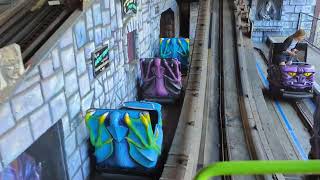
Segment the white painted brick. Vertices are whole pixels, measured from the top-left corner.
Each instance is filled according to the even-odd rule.
[[[92,13],[91,9],[88,9],[86,12],[86,20],[87,24],[86,22],[87,26],[87,29],[89,29],[93,27],[93,24]]]
[[[65,95],[62,91],[60,94],[53,98],[50,102],[50,107],[54,123],[61,119],[63,115],[67,112],[67,108]]]
[[[80,96],[82,97],[87,94],[90,90],[90,85],[89,78],[87,73],[84,73],[79,79],[79,86]]]
[[[91,107],[93,100],[94,94],[95,93],[91,92],[84,97],[83,98],[81,104],[81,109],[83,114],[85,114],[86,111],[91,108]]]
[[[72,44],[73,42],[72,28],[69,28],[64,34],[61,38],[60,41],[60,48],[63,48],[67,46]]]
[[[107,93],[105,95],[105,102],[108,103],[110,102],[110,95],[111,94]]]
[[[87,158],[85,162],[83,163],[82,168],[83,176],[85,179],[89,177],[90,173],[90,158]]]
[[[85,51],[85,57],[87,60],[92,58],[91,57],[92,52],[94,52],[95,48],[95,44],[92,42],[91,42],[86,45],[85,46],[84,53]]]
[[[116,11],[117,15],[116,13],[117,18],[117,22],[118,28],[122,28],[123,27],[122,20],[122,10],[121,3],[122,2],[118,1],[116,3]]]
[[[82,172],[81,168],[79,169],[78,170],[75,175],[72,179],[73,180],[83,180]]]
[[[89,146],[88,141],[83,142],[80,146],[80,149],[81,159],[84,164],[85,160],[89,157],[89,151],[88,153],[89,149]]]
[[[73,94],[78,90],[78,86],[76,70],[74,70],[70,72],[65,76],[65,88],[66,96],[69,97]]]
[[[66,73],[70,71],[74,68],[75,68],[75,60],[73,48],[74,47],[70,47],[61,51],[61,61],[64,72]]]
[[[117,19],[115,15],[114,14],[111,18],[111,29],[112,31],[116,31],[117,27]]]
[[[74,26],[74,35],[76,43],[78,48],[83,47],[83,46],[87,41],[87,32],[85,24],[85,22],[82,18],[82,16]]]
[[[103,25],[106,25],[111,23],[110,18],[111,20],[110,15],[110,11],[102,11],[102,19]]]
[[[111,78],[107,78],[108,83],[109,91],[113,89],[114,88],[113,77],[109,77]]]
[[[107,26],[107,38],[111,38],[111,27],[109,26]]]
[[[91,82],[92,82],[94,78],[93,75],[93,66],[91,65],[92,66],[88,66],[87,69],[90,83]],[[93,86],[92,88],[94,88]]]
[[[77,145],[76,141],[76,138],[75,131],[73,131],[70,135],[70,136],[65,139],[65,145],[64,149],[65,147],[66,156],[68,157],[72,155],[72,153],[73,155]]]
[[[316,5],[316,0],[306,0],[306,5]]]
[[[300,25],[301,28],[306,30],[307,29],[311,29],[312,25],[312,22],[301,22],[301,27]]]
[[[15,127],[14,129],[10,131],[4,136],[0,139],[0,149],[2,160],[4,164],[4,165],[8,165],[9,163],[15,159],[31,145],[33,141],[29,124],[27,120],[24,120],[16,126]]]
[[[114,1],[116,0],[110,0],[110,10],[111,16],[114,16],[115,14],[115,8],[116,10],[115,6],[115,2]]]
[[[81,145],[84,141],[88,139],[89,135],[87,128],[85,124],[85,122],[83,119],[78,127],[77,126],[76,132],[78,145]]]
[[[290,5],[305,5],[306,1],[307,0],[290,0]]]
[[[39,84],[32,87],[32,88],[25,91],[20,94],[15,96],[12,100],[13,108],[13,112],[16,119],[19,119],[23,117],[29,113],[33,111],[39,107],[43,104],[43,99],[42,97],[40,85]]]
[[[290,4],[290,0],[283,0],[283,5],[289,5]],[[255,3],[255,5],[256,5],[256,4]]]
[[[103,88],[102,84],[99,84],[103,82],[99,82],[97,79],[95,82],[95,90],[94,88],[95,94],[95,98],[101,97],[100,96],[103,92]]]
[[[0,135],[1,135],[8,130],[14,126],[15,124],[13,116],[9,102],[6,102],[0,106],[0,125],[1,123],[0,130]]]
[[[97,3],[92,6],[93,12],[94,25],[97,26],[101,24],[102,24],[101,12],[100,5],[101,4]]]
[[[69,120],[68,116],[66,115],[61,118],[62,122],[64,137],[66,138],[70,135],[71,131]]]
[[[63,88],[64,84],[64,80],[62,71],[59,71],[58,73],[42,81],[41,83],[43,91],[44,97],[46,101],[53,97],[55,95]]]
[[[297,6],[295,7],[295,11],[296,13],[303,12],[304,13],[308,13],[308,14],[313,12],[313,6]]]
[[[77,93],[71,97],[70,98],[68,102],[69,115],[70,119],[73,119],[80,111],[80,97],[79,93]]]
[[[104,8],[108,9],[109,7],[110,9],[110,5],[109,0],[105,0],[103,1],[104,3]]]
[[[52,124],[51,117],[48,104],[45,105],[40,108],[40,109],[35,112],[30,116],[30,120],[33,133],[35,139],[37,139],[45,132],[50,128]]]
[[[81,165],[81,161],[80,154],[78,150],[76,150],[70,157],[67,161],[68,166],[68,170],[69,178],[72,179],[72,178],[76,173],[76,172],[79,168]]]
[[[98,99],[94,101],[94,108],[100,108],[99,99]]]
[[[103,92],[99,99],[101,105],[104,105],[105,103],[105,96]]]
[[[52,57],[47,57],[46,59],[41,62],[40,67],[41,76],[42,78],[46,78],[50,76],[54,73],[53,64],[51,58]]]
[[[40,80],[41,79],[39,74],[37,74],[33,76],[25,79],[19,84],[18,84],[16,89],[14,93],[15,94],[21,93],[23,91],[39,82]],[[33,68],[37,70],[39,68],[37,67],[35,68]]]
[[[102,28],[101,31],[101,36],[103,42],[107,37],[107,30],[104,28]],[[104,41],[103,44],[104,46]]]
[[[126,86],[124,86],[126,85],[122,86],[121,91],[121,97],[123,100],[126,96],[127,95]]]
[[[99,27],[95,29],[95,44],[98,45],[102,43],[102,39],[101,28]]]
[[[54,49],[54,51],[53,49],[51,53],[53,64],[54,69],[58,69],[60,66],[60,60],[59,53],[57,48]]]
[[[82,49],[78,51],[76,55],[77,71],[78,75],[79,75],[83,74],[86,70],[86,63],[85,59],[84,50]]]
[[[104,91],[106,94],[109,90],[108,82],[107,79],[104,81]]]
[[[108,109],[111,109],[111,105],[109,101],[106,105],[107,110]]]
[[[93,41],[94,37],[94,33],[93,29],[92,29],[88,31],[89,39],[91,41]]]
[[[33,69],[27,71],[26,74],[26,78],[28,78],[36,76],[40,74],[38,67],[34,67]]]

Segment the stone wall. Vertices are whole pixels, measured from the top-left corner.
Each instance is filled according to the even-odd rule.
[[[69,179],[84,179],[88,176],[90,171],[89,167],[90,161],[88,157],[88,133],[83,118],[85,111],[91,107],[102,108],[115,108],[122,102],[136,99],[137,91],[136,85],[139,74],[139,66],[137,62],[128,62],[127,53],[127,33],[136,30],[137,34],[137,58],[144,57],[151,57],[156,53],[159,42],[160,22],[160,14],[169,8],[178,13],[178,8],[175,0],[138,0],[138,12],[133,18],[122,17],[120,0],[102,0],[93,2],[91,6],[77,17],[56,43],[52,44],[45,56],[41,57],[38,64],[26,72],[23,80],[14,91],[8,101],[1,103],[0,110],[0,155],[1,159],[0,170],[7,165],[23,152],[48,129],[58,121],[62,121],[66,159]],[[90,58],[93,51],[107,43],[109,43],[111,64],[107,71],[97,78],[93,78]]]
[[[256,12],[257,0],[252,0],[251,9],[251,13],[250,18],[253,22],[253,29],[252,38],[254,42],[260,42],[265,41],[268,35],[275,36],[285,36],[289,35],[293,33],[297,30],[299,18],[299,13],[301,12],[306,13],[312,15],[314,14],[314,9],[316,4],[316,0],[283,0],[281,20],[256,20]],[[304,29],[308,32],[311,28],[312,23],[310,19],[302,16],[302,19],[301,23],[299,27]]]

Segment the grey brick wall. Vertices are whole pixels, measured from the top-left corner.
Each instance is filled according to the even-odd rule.
[[[299,13],[301,12],[313,15],[316,2],[315,0],[283,0],[281,21],[274,20],[268,21],[256,20],[255,16],[257,3],[258,0],[252,0],[251,14],[250,18],[253,22],[253,29],[252,38],[254,42],[260,42],[265,41],[268,35],[275,36],[287,36],[295,32],[298,26],[299,17]],[[309,19],[303,18],[299,27],[304,29],[308,33],[311,28],[311,20]]]
[[[24,151],[46,131],[58,121],[62,120],[63,135],[64,139],[66,159],[69,179],[86,179],[90,172],[90,160],[88,156],[88,133],[83,118],[85,111],[91,107],[104,108],[115,108],[122,102],[136,99],[137,91],[136,83],[139,76],[139,64],[135,62],[129,64],[127,56],[127,33],[136,30],[137,34],[137,57],[151,57],[156,54],[159,41],[160,21],[160,14],[171,7],[177,15],[179,11],[175,0],[138,0],[139,9],[136,15],[132,17],[122,17],[120,0],[95,0],[88,9],[81,13],[80,17],[66,30],[58,41],[52,45],[51,50],[41,59],[39,64],[27,72],[23,81],[18,85],[11,98],[6,102],[0,104],[0,117],[1,121],[0,134],[0,171]],[[109,43],[111,64],[109,68],[99,78],[93,78],[91,63],[91,53],[105,43]],[[159,9],[157,14],[155,8]]]

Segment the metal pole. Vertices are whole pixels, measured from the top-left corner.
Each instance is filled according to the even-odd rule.
[[[297,30],[300,28],[301,22],[302,13],[300,12],[299,14],[297,26]]]

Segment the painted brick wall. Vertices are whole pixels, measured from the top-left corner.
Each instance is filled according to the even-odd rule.
[[[265,41],[268,35],[275,36],[286,36],[291,34],[295,32],[298,26],[299,14],[301,12],[313,15],[316,2],[316,0],[283,0],[282,13],[281,20],[279,21],[275,20],[267,21],[260,20],[256,20],[255,16],[256,12],[257,0],[252,0],[251,14],[250,17],[254,24],[253,29],[252,38],[254,42],[260,42]],[[312,21],[308,18],[303,17],[300,28],[304,29],[308,32],[311,28]],[[269,28],[274,30],[265,30]]]
[[[24,79],[17,87],[8,101],[1,104],[0,109],[0,155],[1,159],[0,170],[8,164],[24,151],[48,129],[58,121],[62,121],[68,173],[69,179],[86,179],[90,171],[89,167],[90,161],[88,157],[88,133],[83,118],[85,111],[91,107],[102,108],[115,108],[122,102],[136,99],[137,91],[136,83],[139,75],[139,63],[128,63],[127,52],[127,33],[136,30],[137,34],[137,53],[139,57],[152,57],[157,51],[159,41],[160,23],[160,13],[171,7],[177,13],[178,9],[175,0],[138,0],[139,10],[135,16],[127,19],[122,17],[120,0],[102,0],[93,2],[90,8],[85,10],[53,46],[49,52],[41,60],[39,64],[27,72]],[[93,78],[90,58],[93,51],[106,43],[109,43],[111,64],[109,69],[101,76],[95,79]]]

